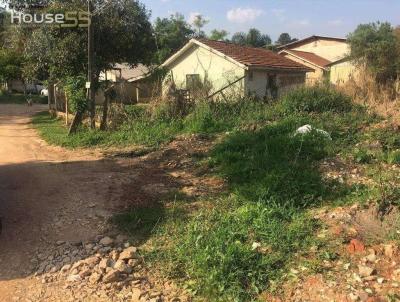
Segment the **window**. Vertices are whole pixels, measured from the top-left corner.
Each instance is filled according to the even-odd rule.
[[[191,91],[199,89],[201,85],[200,75],[198,74],[187,74],[186,77],[186,89]]]
[[[249,80],[249,81],[253,81],[253,75],[254,77],[253,72],[254,71],[249,71],[249,76],[248,74]]]

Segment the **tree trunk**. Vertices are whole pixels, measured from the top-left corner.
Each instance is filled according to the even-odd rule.
[[[108,109],[108,93],[107,90],[104,94],[103,112],[102,117],[101,123],[100,126],[100,130],[104,130],[103,131],[107,129],[107,125]]]
[[[96,91],[94,83],[95,83],[95,80],[93,79],[91,84],[91,88],[89,90],[89,105],[90,119],[90,123],[91,129],[95,129],[96,128],[95,119],[95,113],[96,108],[95,99]]]
[[[48,104],[49,110],[53,109],[52,106],[52,105],[54,102],[54,84],[53,82],[49,82],[48,89]]]
[[[75,116],[71,124],[68,135],[74,134],[76,133],[79,126],[82,122],[83,117],[83,113],[78,111],[75,115]]]

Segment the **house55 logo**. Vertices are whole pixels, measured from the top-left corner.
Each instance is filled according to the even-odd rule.
[[[30,26],[48,25],[59,26],[62,28],[87,27],[89,26],[91,21],[90,14],[84,11],[68,11],[64,13],[24,13],[11,11],[11,17],[10,15],[11,24],[16,25],[16,24]]]

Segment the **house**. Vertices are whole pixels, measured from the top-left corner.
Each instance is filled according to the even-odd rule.
[[[100,74],[100,81],[104,81],[107,80],[114,83],[115,91],[117,95],[117,101],[120,101],[124,103],[136,103],[141,101],[145,98],[149,98],[152,92],[152,86],[145,81],[145,80],[150,73],[150,69],[146,66],[142,64],[138,64],[137,66],[133,67],[126,63],[124,64],[116,64],[113,69],[107,71]],[[103,93],[102,91],[99,91],[96,97],[96,101],[100,103],[103,101],[104,97],[102,97]]]
[[[296,62],[303,64],[314,70],[307,73],[307,78],[306,82],[309,84],[313,84],[324,81],[326,79],[330,79],[330,75],[331,67],[334,62],[339,62],[349,55],[350,51],[350,47],[345,39],[332,37],[320,36],[315,35],[310,37],[300,40],[278,47],[279,53],[281,55]],[[347,75],[346,78],[340,78],[339,80],[343,82],[347,81]],[[337,78],[332,82],[337,82]]]
[[[252,95],[262,98],[266,97],[273,98],[293,87],[304,84],[306,72],[313,71],[309,67],[286,58],[266,49],[242,46],[236,44],[199,38],[190,40],[185,46],[163,63],[162,67],[169,71],[165,86],[172,83],[176,88],[188,90],[192,93],[199,89],[205,89],[209,98],[217,95],[223,98],[233,95],[239,96]]]

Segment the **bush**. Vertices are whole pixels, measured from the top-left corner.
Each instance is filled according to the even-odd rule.
[[[400,164],[400,150],[394,150],[396,151],[392,151],[388,153],[387,158],[387,162],[390,164]]]
[[[315,86],[317,87],[303,87],[290,92],[282,98],[278,106],[278,110],[285,114],[302,113],[312,113],[333,112],[338,113],[351,111],[352,107],[351,98],[331,88]]]
[[[83,113],[86,109],[88,104],[87,103],[86,95],[85,84],[86,81],[84,76],[77,76],[75,77],[70,77],[66,79],[66,83],[64,87],[66,93],[68,98],[68,101],[71,107],[72,112],[78,112]]]
[[[353,155],[355,163],[356,162],[361,164],[365,164],[369,163],[373,160],[374,156],[372,153],[367,150],[363,149],[355,149]]]

